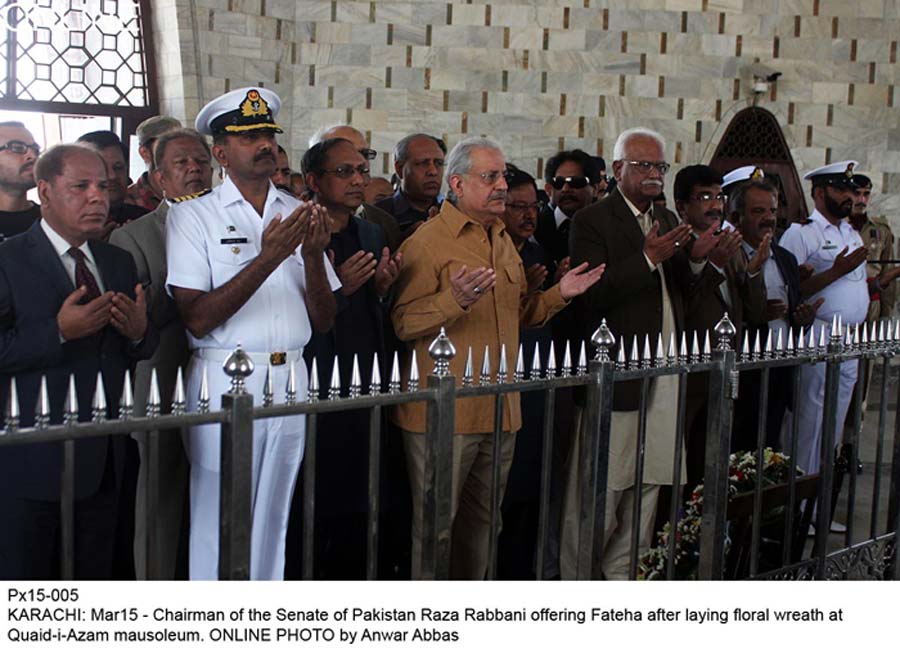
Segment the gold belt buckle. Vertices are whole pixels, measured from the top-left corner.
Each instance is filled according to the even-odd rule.
[[[271,352],[270,355],[270,361],[271,365],[275,366],[284,365],[286,362],[286,352]]]

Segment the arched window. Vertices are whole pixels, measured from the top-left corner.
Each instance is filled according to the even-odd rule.
[[[808,213],[802,187],[789,148],[776,118],[771,112],[759,107],[750,107],[738,112],[731,121],[717,148],[710,165],[719,172],[724,174],[738,167],[746,165],[756,165],[763,169],[767,178],[771,179],[779,188],[779,229],[784,229],[792,222],[807,218]]]
[[[121,131],[130,134],[141,120],[156,113],[157,99],[152,64],[152,42],[149,31],[149,0],[0,0],[0,109],[82,115],[100,115],[120,119]]]

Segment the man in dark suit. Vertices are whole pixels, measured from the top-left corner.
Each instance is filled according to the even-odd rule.
[[[401,139],[394,148],[394,170],[400,184],[392,195],[375,203],[375,206],[392,215],[397,220],[403,240],[407,237],[433,213],[439,209],[440,194],[443,176],[444,160],[446,153],[446,146],[443,140],[424,133],[414,133]]]
[[[772,241],[771,255],[762,266],[762,274],[766,284],[767,304],[763,323],[746,327],[751,342],[759,338],[762,349],[771,330],[775,340],[780,330],[785,341],[791,326],[796,336],[813,323],[817,311],[824,301],[821,297],[812,303],[803,303],[800,290],[800,277],[797,261],[794,255]],[[778,207],[777,188],[770,181],[753,179],[733,189],[729,197],[728,211],[730,220],[741,228],[744,250],[752,262],[767,238],[774,237]],[[740,396],[737,403],[732,440],[732,451],[756,449],[760,410],[760,371],[744,373],[741,379]],[[765,417],[765,446],[780,449],[780,432],[785,412],[791,405],[795,367],[772,368],[769,373],[768,406]]]
[[[363,200],[363,191],[369,179],[368,162],[348,139],[332,138],[315,145],[305,153],[302,162],[307,184],[316,202],[327,208],[332,224],[332,236],[327,250],[343,286],[335,293],[337,312],[332,328],[325,332],[315,332],[304,352],[309,363],[316,357],[321,397],[327,399],[335,358],[341,381],[341,396],[347,397],[353,376],[354,359],[358,364],[360,384],[369,387],[374,357],[378,356],[381,369],[389,367],[386,351],[386,333],[390,290],[402,263],[401,253],[390,255],[382,228],[354,214]],[[369,413],[366,409],[320,415],[318,422],[319,430],[316,453],[316,507],[315,538],[316,576],[323,579],[366,578],[366,525],[368,506]],[[296,489],[292,508],[296,524],[303,489]]]
[[[320,128],[309,140],[309,148],[328,139],[343,138],[353,143],[359,153],[368,161],[373,161],[377,156],[377,152],[370,147],[364,134],[353,126],[337,124]],[[397,218],[392,214],[367,202],[363,202],[357,209],[356,214],[366,220],[381,226],[384,232],[388,246],[391,252],[396,252],[405,237]]]
[[[766,300],[765,285],[761,269],[769,254],[771,235],[763,237],[752,260],[743,249],[741,233],[734,229],[722,229],[725,197],[721,189],[722,176],[707,165],[689,165],[679,170],[674,183],[674,198],[679,217],[693,228],[696,238],[686,246],[682,262],[687,261],[697,279],[686,297],[685,328],[689,335],[696,334],[701,345],[708,333],[712,344],[717,343],[713,329],[727,312],[738,331],[732,346],[741,339],[746,323],[756,326],[764,323]],[[687,452],[688,490],[703,479],[709,384],[709,373],[690,374],[688,378],[685,424]]]
[[[607,265],[608,272],[576,302],[585,335],[590,335],[604,317],[620,345],[630,345],[635,336],[641,345],[647,335],[654,345],[659,333],[666,340],[680,330],[684,318],[682,300],[685,279],[673,263],[673,257],[690,239],[691,227],[679,223],[672,213],[655,209],[652,202],[662,189],[664,176],[670,166],[665,161],[665,142],[659,134],[645,129],[629,129],[620,135],[615,145],[613,167],[618,189],[575,215],[570,235],[572,264]],[[640,547],[649,547],[660,486],[672,483],[677,383],[664,377],[654,381],[648,398],[647,440],[643,484],[634,484],[640,381],[617,383],[614,389],[604,554],[600,568],[606,578],[627,578],[631,540],[631,509],[636,498],[641,499]],[[576,439],[571,455],[561,567],[564,579],[573,576],[578,527],[577,476],[580,453],[587,452]]]
[[[545,168],[545,189],[550,198],[549,204],[545,206],[539,216],[535,238],[549,254],[555,263],[560,264],[569,257],[569,235],[572,217],[579,211],[592,203],[595,196],[595,185],[598,181],[600,172],[591,156],[579,149],[568,151],[562,151],[548,159]]]
[[[22,411],[21,426],[32,426],[42,375],[47,377],[51,424],[62,422],[70,374],[75,378],[80,421],[89,420],[98,372],[102,373],[110,416],[115,416],[125,373],[137,359],[150,357],[158,339],[148,320],[142,287],[138,284],[134,262],[127,252],[93,239],[102,232],[109,208],[107,172],[103,159],[93,151],[77,145],[59,145],[44,153],[34,166],[43,218],[26,232],[0,245],[0,407],[6,408],[11,378],[15,379]],[[0,577],[7,579],[44,579],[58,576],[61,444],[50,443],[5,448],[0,455],[0,515],[5,522],[0,533]],[[125,460],[124,436],[87,438],[75,444],[74,496],[75,500],[75,577],[79,579],[111,577],[117,524],[118,496]]]

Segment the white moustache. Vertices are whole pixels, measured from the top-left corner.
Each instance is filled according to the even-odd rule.
[[[650,185],[658,187],[662,187],[663,185],[662,181],[649,179],[650,180],[645,180],[641,182],[641,185]]]

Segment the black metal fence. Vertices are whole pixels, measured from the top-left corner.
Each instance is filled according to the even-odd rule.
[[[452,456],[456,399],[492,395],[495,403],[494,448],[499,448],[503,394],[543,390],[546,395],[543,431],[536,566],[541,579],[550,532],[550,455],[553,442],[555,395],[559,388],[581,387],[586,392],[579,433],[584,441],[579,457],[579,517],[576,566],[577,579],[601,578],[596,561],[603,551],[613,387],[618,381],[641,380],[634,484],[641,485],[646,451],[647,400],[652,378],[677,376],[678,390],[676,441],[672,457],[675,485],[681,484],[687,376],[707,372],[709,383],[702,512],[696,578],[727,579],[728,552],[743,507],[746,531],[743,552],[750,558],[744,575],[753,578],[900,578],[896,551],[900,525],[900,419],[895,411],[892,458],[885,458],[891,359],[900,349],[900,322],[886,321],[875,327],[842,327],[840,322],[764,341],[744,339],[740,353],[732,345],[736,330],[726,315],[711,335],[707,331],[702,347],[698,336],[633,342],[629,356],[604,323],[593,335],[594,354],[590,362],[583,343],[575,363],[567,345],[560,368],[553,353],[543,365],[537,352],[531,369],[525,370],[521,348],[510,364],[503,348],[496,373],[485,359],[476,383],[470,355],[460,382],[448,370],[456,348],[442,331],[428,350],[435,367],[421,386],[415,358],[404,386],[396,359],[385,382],[376,360],[367,390],[356,370],[347,398],[340,398],[340,377],[333,375],[327,399],[320,400],[316,372],[311,373],[307,399],[298,402],[292,366],[284,404],[273,405],[273,386],[267,376],[263,404],[255,405],[243,382],[254,370],[252,360],[238,348],[222,367],[231,378],[231,390],[221,396],[221,409],[211,411],[205,372],[197,412],[186,412],[182,377],[178,377],[170,415],[160,416],[160,395],[153,377],[146,416],[134,417],[131,382],[127,376],[117,419],[110,419],[101,384],[95,394],[92,422],[79,424],[73,377],[63,424],[51,426],[45,385],[37,402],[34,428],[18,428],[20,409],[13,380],[1,446],[61,441],[64,455],[61,493],[62,577],[73,578],[73,488],[75,440],[91,436],[147,434],[146,515],[150,523],[156,518],[160,475],[158,437],[185,427],[214,423],[221,424],[220,579],[249,579],[253,420],[307,414],[303,488],[303,577],[313,578],[317,415],[356,408],[370,410],[367,577],[377,578],[380,502],[382,409],[406,402],[425,402],[427,414],[423,542],[420,560],[423,579],[448,579],[450,563]],[[804,476],[790,469],[783,484],[765,486],[760,478],[740,504],[730,497],[729,452],[734,404],[745,372],[760,371],[760,412],[766,412],[769,372],[775,368],[824,362],[826,370],[821,469],[817,476]],[[842,362],[858,359],[881,366],[873,492],[859,494],[856,470],[861,414],[857,408],[853,430],[843,441],[850,454],[843,461],[832,452],[843,424],[835,415]],[[759,565],[766,515],[779,511],[783,536],[778,569],[763,571]],[[499,453],[494,453],[488,578],[496,576],[501,498]],[[839,547],[829,546],[828,531],[835,501],[836,477],[848,481],[848,528]],[[677,488],[668,505],[669,532],[663,577],[676,577],[676,523],[683,514]],[[149,523],[145,551],[148,579],[158,578],[158,528]],[[854,509],[862,505],[871,509],[871,527],[863,541],[854,543]],[[882,472],[888,467],[890,477],[887,522],[883,521]],[[796,457],[798,419],[795,407],[786,456]],[[763,475],[764,417],[760,417],[756,474]],[[637,577],[640,554],[636,534],[630,552],[630,577]],[[805,526],[813,516],[817,531],[811,549],[807,545]],[[861,399],[866,374],[861,371],[855,394]],[[631,524],[636,532],[641,511],[637,503]],[[801,397],[794,381],[794,404]]]

